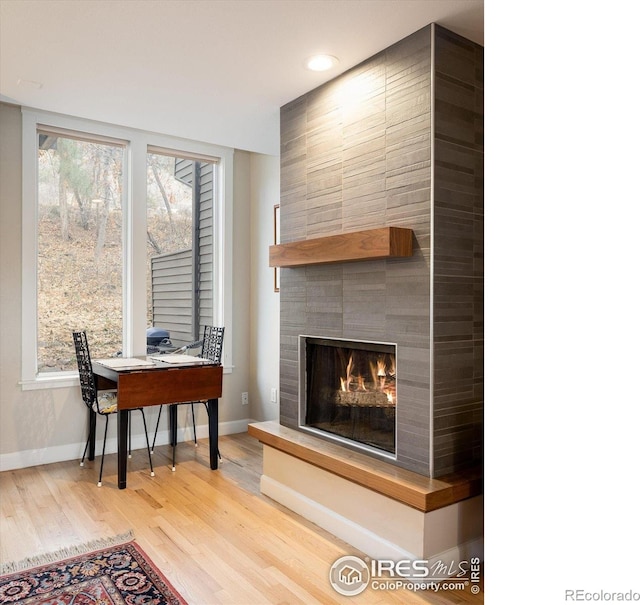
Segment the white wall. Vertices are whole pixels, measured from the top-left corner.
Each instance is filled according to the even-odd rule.
[[[0,102],[0,470],[81,457],[86,437],[86,417],[79,387],[24,391],[20,388],[21,332],[21,151],[22,132],[21,109]],[[260,407],[255,407],[259,393],[263,394],[262,381],[254,378],[272,374],[271,366],[278,358],[278,324],[277,296],[271,291],[265,297],[262,285],[252,287],[254,251],[261,251],[261,244],[252,245],[253,237],[266,241],[272,234],[272,224],[252,221],[255,208],[267,204],[267,198],[279,196],[279,167],[277,158],[236,151],[234,157],[233,325],[229,333],[233,340],[234,365],[231,373],[225,374],[219,412],[221,434],[244,430],[253,413],[262,420]],[[139,414],[133,414],[132,421],[134,447],[144,447],[142,422]],[[252,300],[255,296],[259,299],[272,297],[274,302],[254,314]],[[199,433],[206,435],[206,416],[203,406],[198,406]],[[264,332],[263,323],[267,324],[266,331],[276,337],[269,349],[263,339],[255,336]],[[111,423],[107,451],[115,451],[115,423]],[[249,392],[253,406],[241,406],[241,392]],[[155,426],[156,407],[147,410],[148,425]],[[259,343],[260,354],[252,354],[253,343]],[[159,442],[166,442],[166,426],[164,420],[161,425],[165,430]],[[179,418],[180,426],[186,426],[186,418]],[[187,406],[182,406],[181,414],[186,416]],[[261,370],[264,362],[270,366],[266,371]],[[278,376],[277,364],[273,376]]]
[[[279,418],[279,352],[280,294],[274,291],[274,270],[268,266],[268,248],[273,242],[274,231],[273,220],[274,205],[279,203],[280,182],[279,175],[279,157],[256,154],[251,155],[251,197],[252,201],[251,240],[251,331],[250,396],[252,417],[257,421],[272,420]],[[277,388],[277,403],[270,402],[272,388]]]

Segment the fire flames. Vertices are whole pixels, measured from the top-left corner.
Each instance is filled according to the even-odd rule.
[[[396,389],[395,386],[395,377],[396,371],[393,359],[378,358],[376,361],[369,360],[369,381],[366,380],[367,377],[361,374],[354,375],[354,361],[353,354],[351,354],[346,368],[344,377],[340,377],[340,390],[343,392],[381,392],[385,394],[390,404],[395,404]]]

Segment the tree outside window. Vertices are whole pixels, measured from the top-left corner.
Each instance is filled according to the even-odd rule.
[[[38,372],[46,372],[76,369],[73,345],[70,336],[73,329],[86,329],[91,335],[92,355],[97,358],[111,356],[122,349],[122,197],[123,147],[96,141],[75,139],[39,130],[38,173],[38,251],[37,298]]]

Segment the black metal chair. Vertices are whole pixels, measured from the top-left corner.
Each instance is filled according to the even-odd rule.
[[[224,327],[220,327],[204,326],[204,332],[203,339],[180,348],[178,351],[185,352],[202,344],[201,357],[210,360],[219,366],[222,362],[222,349],[224,337]],[[197,441],[195,419],[195,412],[194,403],[202,403],[205,407],[208,415],[209,413],[208,402],[205,400],[193,402],[180,402],[172,405],[180,405],[189,404],[191,408],[192,422],[195,447],[198,447]],[[159,412],[155,429],[151,453],[154,451],[162,409],[161,405]],[[172,470],[175,471],[175,451],[177,443],[170,443],[173,447],[172,464]],[[219,450],[217,454],[220,459],[221,457]]]
[[[83,400],[90,412],[105,417],[105,428],[99,477],[97,487],[102,487],[102,477],[109,416],[117,412],[117,393],[112,390],[98,391],[93,371],[87,338],[85,331],[73,331],[73,337]],[[145,416],[143,408],[136,408],[142,415],[150,467],[151,476],[155,476],[151,456]],[[90,438],[89,434],[84,450],[80,466],[84,466],[84,462],[89,444]],[[129,422],[129,457],[131,457],[131,426]]]

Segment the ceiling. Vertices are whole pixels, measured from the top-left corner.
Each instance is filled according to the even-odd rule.
[[[267,154],[279,154],[279,108],[433,21],[479,43],[484,44],[483,0],[30,0],[0,0],[0,100],[7,102]],[[306,70],[303,63],[308,56],[321,52],[338,56],[339,64],[329,72],[317,73]]]

